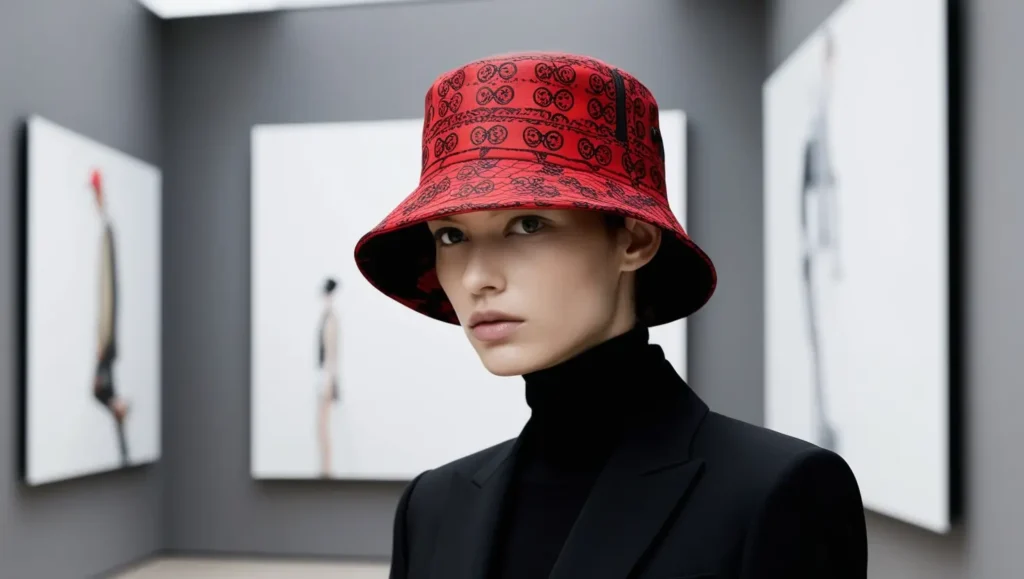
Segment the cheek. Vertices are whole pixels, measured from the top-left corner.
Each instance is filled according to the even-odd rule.
[[[590,325],[594,320],[606,317],[615,304],[615,273],[611,271],[610,258],[599,248],[588,249],[580,245],[565,247],[556,247],[537,256],[519,278],[519,290],[529,294],[532,312],[548,329],[563,328],[568,330],[577,325]]]

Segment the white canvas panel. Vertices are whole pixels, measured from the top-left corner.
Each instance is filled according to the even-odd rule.
[[[837,451],[853,466],[868,508],[941,533],[949,528],[949,364],[949,189],[946,8],[944,0],[851,0],[834,13],[769,79],[764,88],[766,425]],[[832,40],[831,67],[826,67],[826,32]]]
[[[28,122],[27,177],[26,366],[25,477],[28,484],[36,485],[154,461],[160,457],[160,402],[161,172],[155,167],[40,118],[32,117]],[[102,245],[104,221],[90,183],[93,170],[101,171],[106,213],[113,235],[117,303],[115,330],[118,353],[110,369],[115,393],[129,405],[122,429],[128,461],[122,460],[117,424],[110,410],[93,396],[98,358]]]

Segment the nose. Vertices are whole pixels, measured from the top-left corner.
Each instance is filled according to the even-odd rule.
[[[501,292],[506,288],[506,279],[503,271],[500,251],[492,243],[480,242],[471,244],[462,282],[466,290],[476,297]]]

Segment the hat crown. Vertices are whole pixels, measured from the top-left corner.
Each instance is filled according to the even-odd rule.
[[[439,171],[455,163],[483,159],[509,159],[540,162],[553,166],[593,171],[614,181],[656,194],[665,200],[664,153],[658,121],[658,104],[649,90],[632,75],[592,57],[553,52],[525,52],[499,55],[471,62],[439,76],[426,94],[423,131],[421,184]]]
[[[563,53],[531,52],[495,56],[472,62],[439,76],[426,95],[422,140],[422,171],[419,185],[355,246],[355,258],[362,274],[380,291],[408,307],[437,320],[455,324],[460,322],[436,274],[436,246],[425,223],[435,219],[477,211],[511,210],[589,210],[619,215],[655,225],[665,232],[659,251],[638,273],[637,310],[643,324],[654,326],[684,317],[701,307],[710,297],[716,285],[716,273],[710,258],[690,239],[669,206],[664,176],[665,154],[660,132],[658,105],[648,89],[629,74],[593,58]]]

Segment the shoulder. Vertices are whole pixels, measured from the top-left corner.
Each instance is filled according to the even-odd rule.
[[[430,469],[420,474],[415,482],[418,489],[417,494],[426,494],[433,495],[444,490],[453,475],[458,474],[470,479],[481,469],[492,462],[500,454],[507,450],[516,440],[510,439],[500,443],[455,460],[441,466]]]
[[[419,474],[406,486],[399,503],[399,512],[403,512],[410,526],[415,521],[438,520],[451,490],[451,486],[457,475],[465,479],[471,479],[481,469],[489,464],[514,443],[516,439],[511,439],[437,467],[427,470]]]
[[[710,411],[694,440],[694,452],[706,458],[710,465],[718,465],[737,474],[741,474],[751,482],[770,485],[789,474],[801,473],[807,470],[825,469],[833,474],[853,478],[853,474],[846,463],[838,454],[805,441],[767,428],[748,423]]]
[[[794,437],[715,413],[711,411],[693,440],[693,453],[705,461],[705,477],[712,487],[715,498],[728,504],[740,520],[749,521],[765,509],[766,504],[783,498],[803,504],[843,504],[845,509],[862,513],[861,496],[855,476],[848,464],[839,454]]]
[[[432,555],[433,539],[439,535],[444,510],[448,507],[457,479],[469,480],[481,469],[492,468],[507,452],[516,439],[512,439],[441,466],[421,472],[407,485],[402,493],[394,516],[391,564],[391,577],[406,577],[412,562],[429,559]]]
[[[848,464],[839,454],[787,435],[711,412],[694,441],[694,451],[706,461],[706,476],[715,497],[733,514],[732,520],[745,530],[747,558],[781,561],[774,553],[786,546],[779,543],[788,541],[793,549],[813,544],[818,551],[830,550],[829,559],[847,561],[851,570],[859,568],[866,560],[866,532],[862,499],[854,473]]]

